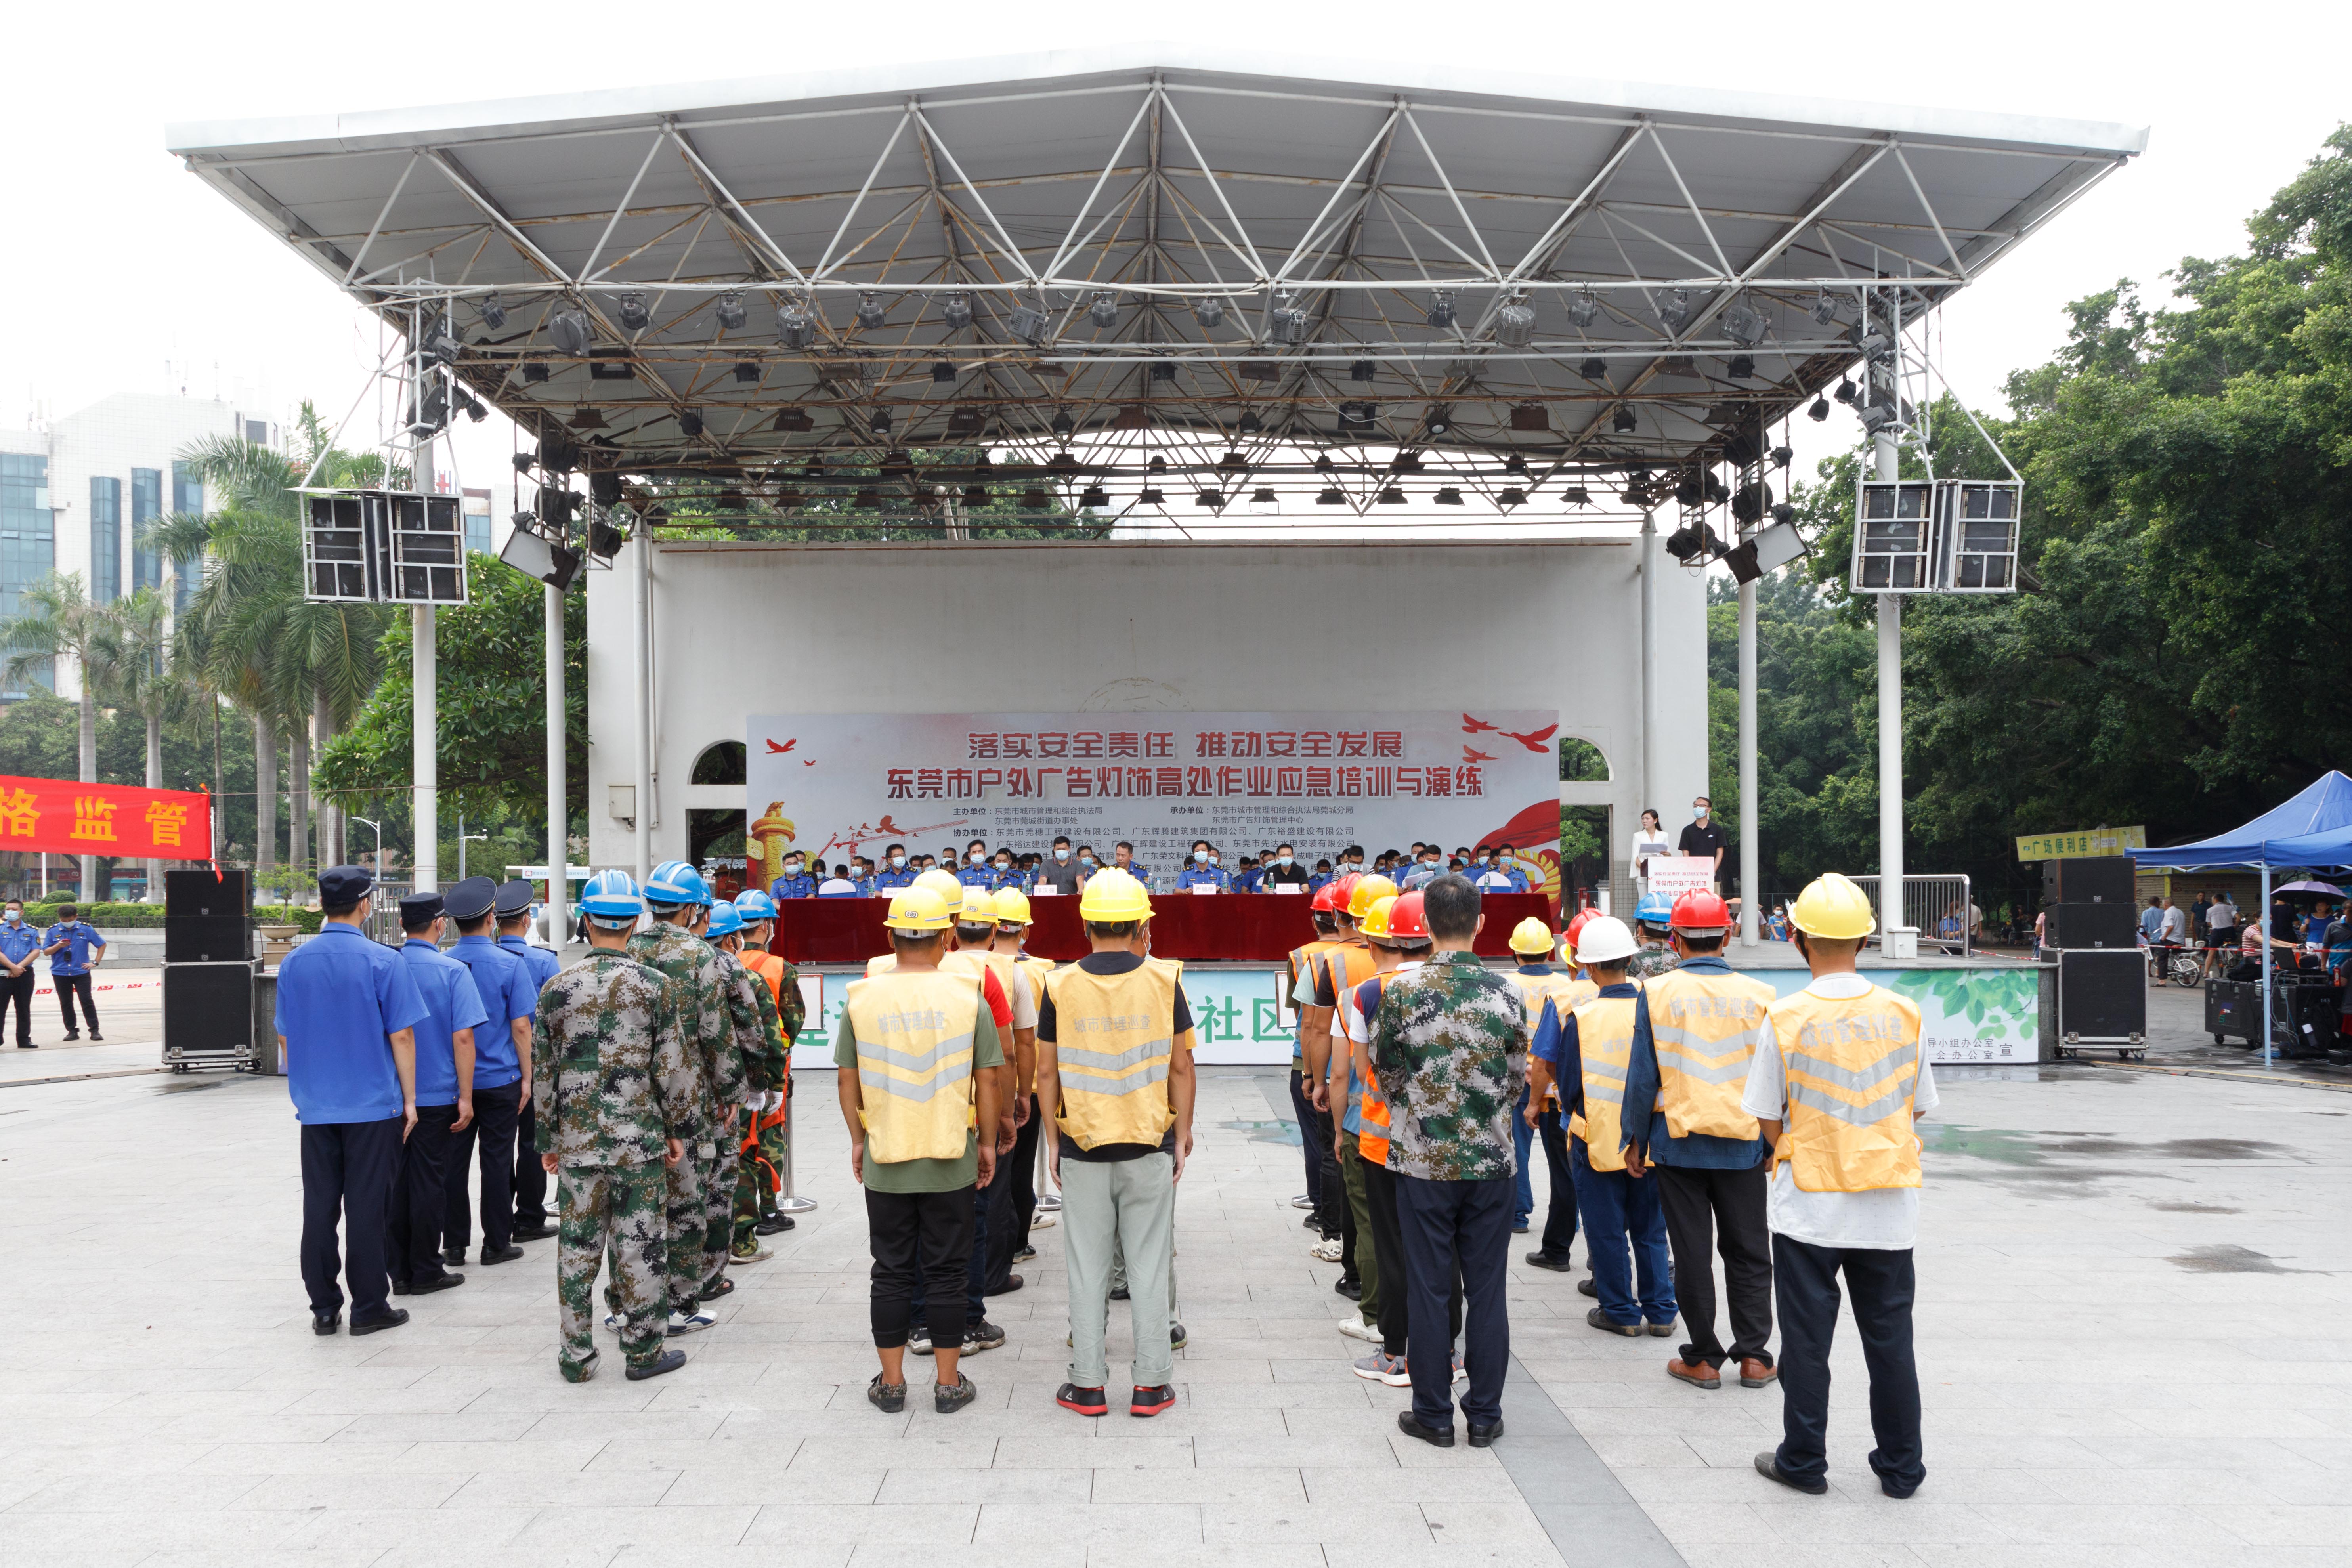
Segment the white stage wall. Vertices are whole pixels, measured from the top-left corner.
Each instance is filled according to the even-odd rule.
[[[654,859],[685,854],[687,809],[745,807],[744,786],[689,784],[695,757],[719,742],[745,740],[751,715],[781,713],[1145,712],[1557,709],[1564,733],[1591,742],[1609,761],[1610,782],[1562,785],[1564,800],[1614,806],[1614,838],[1623,840],[1640,806],[1654,805],[1675,823],[1707,779],[1704,579],[1658,555],[1655,777],[1640,797],[1639,545],[1630,538],[1570,542],[1472,544],[974,543],[959,545],[680,543],[657,545],[653,558]],[[595,866],[633,866],[635,831],[614,816],[610,785],[635,783],[631,547],[589,579],[590,858]],[[1389,833],[1367,832],[1362,842],[1411,842],[1417,819],[1406,800]]]

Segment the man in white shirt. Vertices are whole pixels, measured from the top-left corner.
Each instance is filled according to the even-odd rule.
[[[2158,940],[2165,944],[2186,945],[2189,939],[2189,923],[2187,914],[2170,897],[2162,900],[2162,917]]]
[[[1804,991],[1776,1002],[1767,1015],[1741,1102],[1774,1151],[1767,1214],[1773,1240],[1775,1299],[1782,1342],[1779,1361],[1785,1434],[1778,1450],[1755,1457],[1759,1474],[1804,1492],[1825,1492],[1830,1351],[1838,1312],[1841,1275],[1863,1342],[1876,1447],[1869,1459],[1887,1496],[1907,1499],[1925,1478],[1912,1319],[1920,1173],[1915,1120],[1932,1111],[1938,1099],[1921,1045],[1916,1007],[1857,973],[1854,957],[1874,924],[1868,898],[1846,879],[1831,872],[1805,889],[1793,910],[1796,943],[1815,977]]]
[[[2226,969],[2238,942],[2239,912],[2225,891],[2218,895],[2207,912],[2207,933],[2205,961],[2205,978],[2210,978],[2218,959],[2221,967]]]

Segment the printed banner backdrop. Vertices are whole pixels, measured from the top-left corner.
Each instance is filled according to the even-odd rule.
[[[1181,979],[1195,1026],[1195,1060],[1202,1065],[1287,1064],[1294,1047],[1296,1017],[1278,996],[1282,973],[1268,969],[1202,969],[1187,966]],[[793,1042],[791,1062],[794,1068],[832,1068],[834,1046],[853,974],[803,974],[799,982],[805,1009],[803,1027]]]
[[[0,848],[136,859],[208,860],[212,858],[211,800],[206,793],[0,775]]]
[[[2040,971],[2036,969],[1872,969],[1864,965],[1864,977],[1910,1000],[1921,1011],[1922,1042],[1932,1064],[2032,1063],[2039,1059]],[[1771,982],[1780,996],[1792,994],[1811,983],[1807,970],[1777,969],[1742,971]]]
[[[1130,841],[1156,891],[1169,891],[1193,839],[1218,844],[1230,871],[1241,858],[1288,841],[1307,866],[1355,843],[1370,854],[1433,837],[1447,847],[1510,841],[1538,891],[1559,892],[1558,712],[1550,710],[1495,710],[1480,713],[1396,712],[754,715],[748,721],[749,844],[758,886],[776,878],[787,847],[830,861],[904,842],[912,855],[982,839],[1022,852],[1047,850],[1056,834],[1093,847],[1107,863],[1118,840]]]

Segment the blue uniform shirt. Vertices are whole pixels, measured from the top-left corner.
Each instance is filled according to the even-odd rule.
[[[470,968],[482,1004],[490,1015],[488,1025],[477,1033],[477,1067],[475,1082],[477,1089],[496,1089],[517,1083],[522,1078],[520,1060],[509,1025],[512,1019],[531,1019],[536,1014],[537,989],[521,960],[499,946],[488,933],[461,937],[447,955]]]
[[[1627,1129],[1647,1125],[1643,1139],[1646,1158],[1658,1163],[1695,1169],[1750,1169],[1764,1156],[1762,1137],[1744,1140],[1695,1133],[1679,1138],[1672,1136],[1664,1112],[1654,1108],[1662,1083],[1644,994],[1637,1010],[1635,1034],[1625,1084],[1622,1120]],[[1719,955],[1705,954],[1685,958],[1678,967],[1685,973],[1728,974],[1734,971]]]
[[[415,1027],[415,1093],[418,1107],[453,1106],[459,1097],[452,1037],[457,1029],[477,1029],[488,1019],[467,966],[446,956],[433,943],[412,937],[404,942],[400,953],[427,1014]]]
[[[22,963],[34,952],[46,944],[43,932],[29,923],[20,920],[12,924],[0,921],[0,953],[4,953],[11,963]]]
[[[877,893],[888,893],[912,885],[919,873],[910,866],[893,868],[886,865],[878,868],[871,881],[871,890]]]
[[[1554,998],[1547,997],[1531,1047],[1534,1057],[1552,1065],[1563,1116],[1582,1111],[1583,1093],[1577,1023],[1572,1012],[1563,1016]],[[1633,1050],[1636,1056],[1653,1048],[1645,998],[1636,985],[1627,983],[1601,987],[1600,997],[1637,998]]]
[[[795,875],[789,874],[778,878],[772,885],[770,891],[772,898],[779,901],[793,899],[803,899],[814,897],[817,887],[816,878],[805,872]]]
[[[90,952],[93,948],[102,949],[107,942],[88,922],[78,920],[70,924],[60,922],[48,928],[43,938],[42,946],[64,942],[64,948],[51,957],[51,974],[70,976],[88,973]]]
[[[998,875],[992,865],[983,864],[976,866],[967,863],[956,870],[955,875],[961,885],[968,888],[976,887],[993,891],[998,885]]]
[[[1178,888],[1179,891],[1189,891],[1197,887],[1210,887],[1220,892],[1232,891],[1232,880],[1229,873],[1216,865],[1196,863],[1186,868],[1179,876]]]
[[[500,935],[497,940],[497,946],[518,956],[529,970],[534,988],[541,988],[560,971],[562,964],[553,951],[531,945],[520,935]]]
[[[354,925],[328,921],[318,934],[289,953],[280,966],[276,994],[275,1031],[288,1040],[283,1066],[299,1121],[314,1124],[374,1121],[402,1116],[404,1103],[388,1035],[423,1024],[429,1015],[406,966],[396,951],[369,939]]]

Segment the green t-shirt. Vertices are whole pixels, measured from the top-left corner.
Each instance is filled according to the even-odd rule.
[[[893,1163],[877,1162],[868,1153],[863,1164],[864,1184],[873,1191],[897,1194],[948,1192],[977,1184],[977,1131],[968,1133],[965,1152],[960,1159],[923,1159]],[[1005,1060],[992,1016],[984,1000],[979,1004],[973,1031],[972,1071],[1003,1065]],[[835,1067],[854,1072],[857,1068],[856,1042],[849,1013],[843,1009],[835,1044]]]

